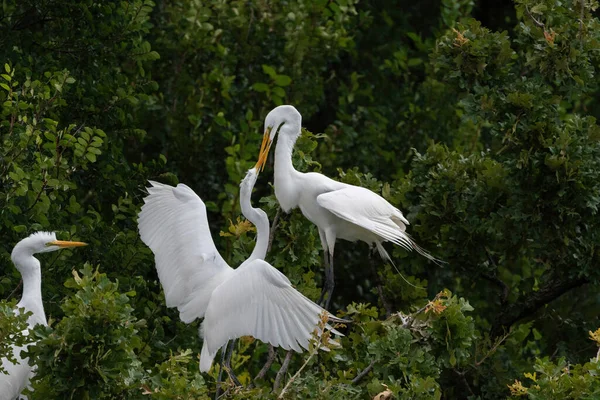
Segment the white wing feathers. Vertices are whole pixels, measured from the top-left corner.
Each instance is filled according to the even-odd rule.
[[[375,234],[383,241],[389,241],[410,251],[414,250],[429,259],[437,263],[442,262],[432,256],[415,242],[405,230],[409,223],[400,211],[381,196],[365,188],[349,185],[342,189],[329,192],[317,196],[317,203],[338,217],[361,227]],[[391,261],[391,259],[379,241],[374,243],[383,257]]]
[[[316,198],[319,205],[325,208],[337,216],[372,232],[378,235],[385,241],[391,241],[410,250],[412,249],[411,241],[405,232],[406,226],[410,224],[404,217],[401,211],[396,208],[380,196],[369,190],[361,187],[353,186],[347,186],[346,188],[321,194]]]
[[[216,288],[211,297],[203,324],[204,340],[200,361],[200,370],[204,372],[209,369],[217,351],[231,339],[247,335],[252,336],[262,341],[288,350],[292,349],[298,352],[308,348],[310,338],[320,319],[321,313],[325,310],[294,289],[286,276],[263,260],[254,260],[237,268],[233,276]],[[333,321],[337,319],[330,315]],[[336,335],[340,333],[332,330]]]
[[[181,320],[187,323],[204,316],[212,291],[233,272],[217,251],[210,233],[204,202],[187,186],[182,183],[175,187],[150,181],[152,186],[148,188],[149,196],[143,199],[145,203],[139,215],[138,225],[141,238],[154,253],[157,272],[165,294],[167,306],[179,308]]]

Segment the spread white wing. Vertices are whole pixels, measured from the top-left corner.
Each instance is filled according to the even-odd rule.
[[[266,343],[300,352],[309,347],[309,340],[319,321],[321,313],[325,310],[294,289],[286,276],[263,260],[253,260],[237,268],[231,278],[214,290],[203,323],[204,341],[200,359],[200,371],[204,372],[209,370],[216,352],[231,339],[247,335],[252,336]],[[329,316],[334,320],[339,320],[334,317]]]
[[[165,294],[167,307],[178,307],[181,320],[187,323],[204,316],[213,290],[233,272],[218,252],[215,246],[209,229],[205,205],[192,189],[182,183],[175,187],[150,181],[151,187],[147,188],[149,194],[145,199],[138,220],[138,226],[141,238],[148,245],[155,255],[156,269]]]

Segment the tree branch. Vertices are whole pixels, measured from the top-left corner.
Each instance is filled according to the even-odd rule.
[[[281,382],[285,375],[289,367],[293,353],[294,352],[290,349],[287,353],[283,363],[280,369],[277,373],[273,388],[273,392],[276,392],[279,388],[281,384]]]
[[[561,279],[557,278],[549,280],[546,284],[537,291],[532,293],[518,302],[511,304],[503,309],[497,317],[493,325],[490,333],[492,337],[502,336],[505,330],[521,319],[531,315],[545,305],[571,290],[579,287],[589,282],[587,278],[581,277],[582,278]]]
[[[268,356],[267,361],[264,365],[260,371],[256,376],[253,381],[250,385],[250,387],[253,387],[254,383],[256,383],[258,379],[263,379],[266,375],[274,361],[276,357],[276,353],[275,349],[273,345],[269,345]]]
[[[531,19],[536,26],[540,28],[545,30],[545,24],[536,19],[532,14],[526,4],[525,9],[527,14]]]
[[[274,238],[274,235],[277,228],[279,224],[279,220],[282,209],[280,208],[282,207],[278,207],[277,211],[270,229],[270,234],[268,243],[267,254],[270,252]]]
[[[368,366],[354,378],[352,379],[352,383],[355,384],[357,383],[363,378],[372,370],[374,366],[376,361],[374,360],[372,360]]]

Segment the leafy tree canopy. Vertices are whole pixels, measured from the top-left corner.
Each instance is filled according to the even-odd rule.
[[[88,241],[88,248],[41,255],[44,303],[50,324],[30,333],[37,342],[28,352],[38,367],[31,398],[212,399],[218,389],[230,398],[402,398],[429,399],[472,398],[599,398],[600,272],[598,208],[600,204],[600,95],[599,91],[600,25],[597,0],[556,0],[392,2],[348,0],[267,2],[178,0],[167,2],[139,1],[5,1],[0,6],[0,295],[0,356],[12,357],[10,344],[23,344],[24,317],[14,314],[20,278],[9,257],[17,241],[37,230],[57,230],[59,237]],[[224,378],[217,363],[207,375],[198,373],[198,324],[183,325],[176,311],[166,308],[150,250],[139,239],[136,221],[148,178],[171,184],[185,182],[206,201],[214,241],[228,263],[239,265],[252,251],[255,231],[239,214],[239,182],[258,155],[264,117],[276,104],[294,104],[303,115],[304,130],[294,152],[294,163],[300,171],[316,171],[375,191],[405,212],[412,237],[446,264],[439,266],[401,249],[388,247],[402,274],[370,256],[366,244],[337,243],[334,312],[351,320],[337,349],[289,356],[249,337],[240,339],[231,364],[245,388],[237,388]],[[283,215],[272,192],[272,166],[270,162],[258,183],[254,199],[277,223],[267,260],[285,273],[299,291],[316,300],[322,284],[321,251],[316,228],[297,211]]]

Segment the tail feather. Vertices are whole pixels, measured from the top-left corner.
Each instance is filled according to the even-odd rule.
[[[391,258],[383,246],[381,242],[375,242],[377,249],[384,260],[389,261],[396,271],[407,284],[415,288],[420,289],[427,289],[424,287],[415,285],[409,282],[400,271]]]
[[[441,267],[448,262],[443,261],[433,256],[427,251],[420,246],[413,240],[411,236],[407,234],[408,238],[410,241],[411,246],[416,252],[425,257],[431,261],[432,261],[437,265]]]
[[[212,365],[214,358],[215,354],[210,354],[206,340],[205,340],[203,344],[200,357],[199,366],[200,372],[205,372],[209,371]]]

